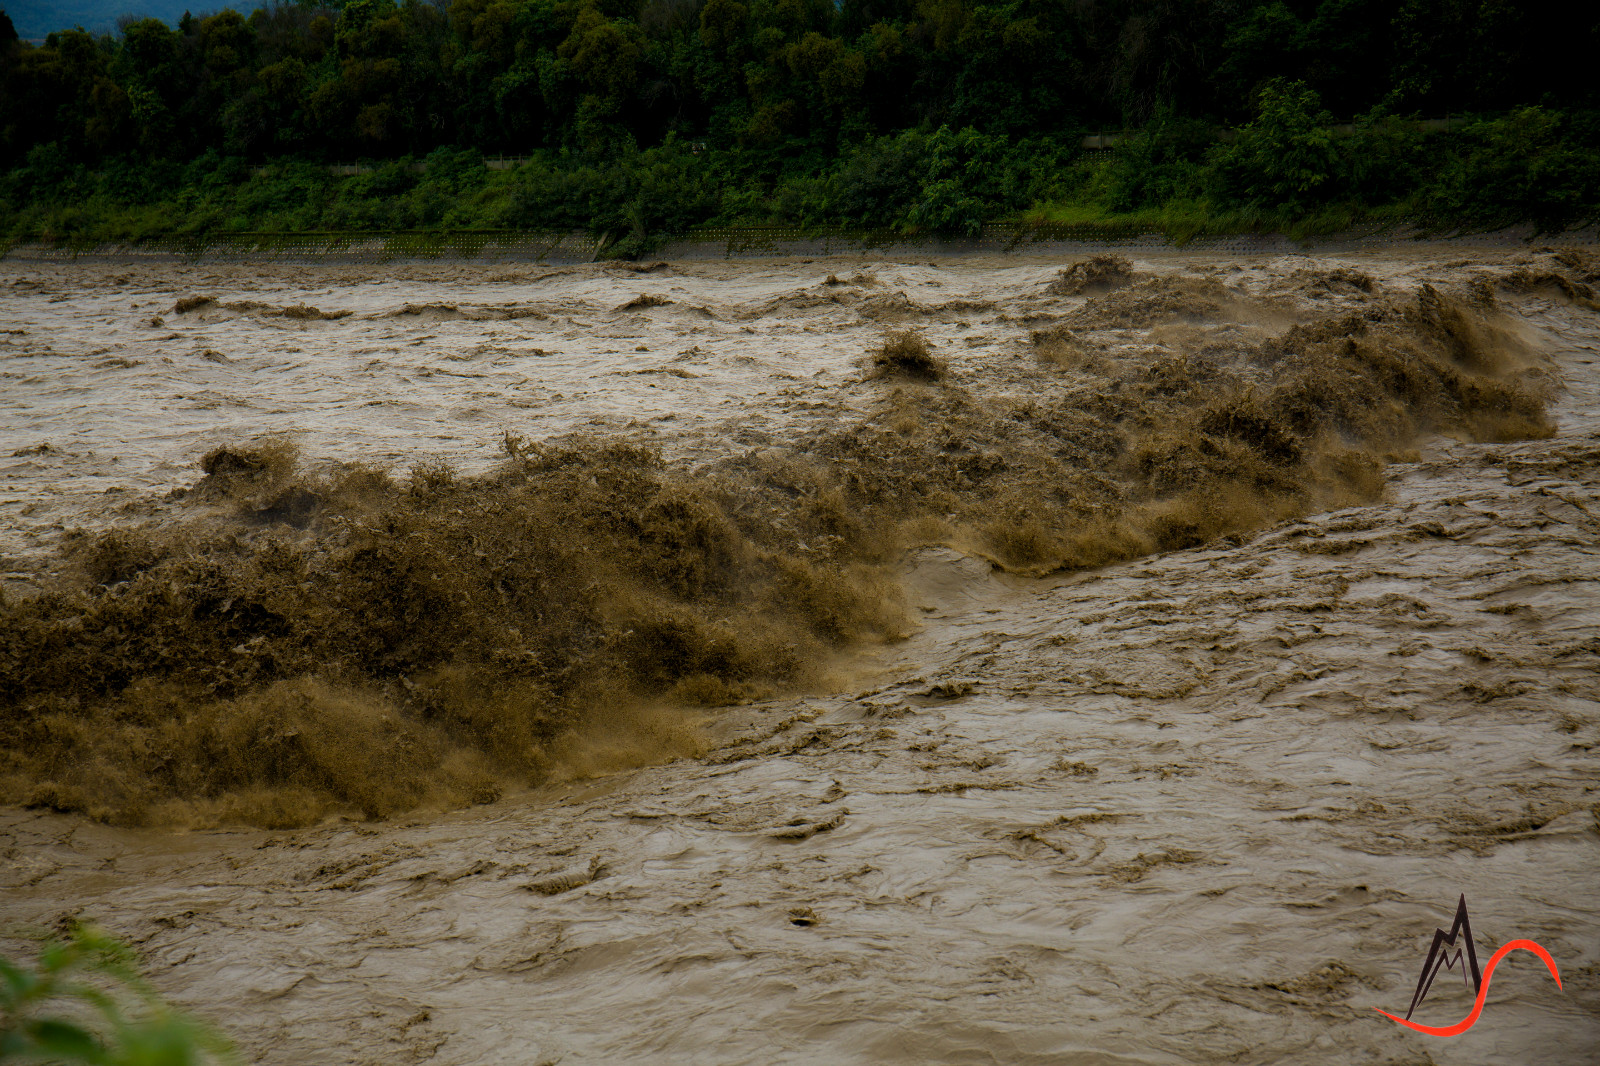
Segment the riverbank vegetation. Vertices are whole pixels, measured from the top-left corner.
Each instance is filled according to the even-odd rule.
[[[0,14],[0,233],[12,240],[133,240],[209,233],[476,229],[583,230],[612,237],[620,254],[698,225],[764,223],[967,235],[996,220],[1111,225],[1186,234],[1267,229],[1306,233],[1399,218],[1433,229],[1486,229],[1521,222],[1556,231],[1600,216],[1600,92],[1580,74],[1600,35],[1600,20],[1556,29],[1540,4],[1473,7],[1430,0],[1274,0],[1215,5],[976,3],[960,0],[466,0],[351,0],[335,7],[304,3],[163,22],[125,19],[116,37],[64,30],[35,45],[20,41]],[[1084,146],[1100,130],[1127,130],[1108,148]]]

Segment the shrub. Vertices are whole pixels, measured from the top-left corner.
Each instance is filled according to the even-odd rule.
[[[238,1061],[228,1040],[215,1030],[170,1008],[138,975],[130,947],[89,926],[75,926],[68,937],[45,942],[34,965],[21,964],[0,956],[0,1061],[111,1066],[201,1066],[206,1063]]]
[[[1256,120],[1238,131],[1234,143],[1213,148],[1210,161],[1217,188],[1223,198],[1244,206],[1275,208],[1296,216],[1332,199],[1340,190],[1338,176],[1342,165],[1331,128],[1333,117],[1323,110],[1318,95],[1302,83],[1270,83],[1260,91]]]

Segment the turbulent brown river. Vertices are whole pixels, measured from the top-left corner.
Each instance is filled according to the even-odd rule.
[[[0,931],[16,955],[27,931],[93,921],[135,945],[158,989],[226,1030],[251,1062],[322,1063],[1588,1063],[1600,1056],[1600,257],[1468,245],[1258,258],[1149,253],[1070,269],[1072,258],[954,258],[914,263],[860,257],[538,267],[0,262],[0,569],[14,628],[0,809]],[[149,691],[242,716],[298,685],[295,707],[338,706],[353,723],[406,721],[444,668],[390,676],[352,650],[322,681],[286,666],[325,635],[292,646],[286,629],[184,654],[182,632],[118,622],[117,646],[172,646],[83,696],[71,646],[39,628],[83,625],[154,587],[168,550],[75,556],[71,547],[118,530],[231,538],[304,552],[307,578],[294,587],[312,605],[386,513],[471,570],[482,537],[448,525],[492,487],[578,470],[560,485],[585,492],[611,469],[550,451],[560,443],[626,440],[654,454],[679,512],[720,511],[676,541],[630,518],[563,645],[497,618],[475,663],[536,657],[553,667],[503,667],[554,709],[509,741],[427,720],[438,750],[400,800],[290,769],[248,787],[156,758]],[[1496,971],[1480,1021],[1467,1034],[1439,1039],[1402,1029],[1373,1010],[1406,1013],[1435,929],[1464,894],[1480,960],[1526,937],[1560,967],[1559,989],[1532,954],[1514,953]],[[740,578],[838,598],[881,582],[885,621],[827,627],[821,607],[761,639],[824,660],[766,674],[736,644],[778,595],[715,585],[716,569],[670,570],[675,554],[733,537]],[[387,471],[357,506],[321,482],[270,495],[247,445],[293,446],[304,469]],[[669,605],[680,629],[723,633],[693,672],[626,642]],[[1470,1009],[1460,970],[1442,971],[1415,1019],[1448,1026]],[[488,588],[483,603],[515,595],[507,577],[472,586],[404,624],[422,631]],[[618,689],[572,671],[630,670]],[[609,590],[650,578],[623,608]]]

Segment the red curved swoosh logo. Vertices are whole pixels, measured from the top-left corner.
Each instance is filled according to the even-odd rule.
[[[1476,1023],[1485,1005],[1493,972],[1497,964],[1512,951],[1519,949],[1530,951],[1544,962],[1559,988],[1561,988],[1561,979],[1557,966],[1547,951],[1531,940],[1517,939],[1508,942],[1495,952],[1488,962],[1483,974],[1476,1001],[1470,1013],[1459,1023],[1446,1027],[1435,1027],[1419,1024],[1376,1008],[1379,1013],[1408,1028],[1425,1034],[1442,1037],[1450,1037],[1466,1032]]]

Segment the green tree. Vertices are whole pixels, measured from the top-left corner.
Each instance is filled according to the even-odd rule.
[[[1340,157],[1335,144],[1331,116],[1323,110],[1318,94],[1300,82],[1275,82],[1263,87],[1259,95],[1256,119],[1238,131],[1234,143],[1215,148],[1212,161],[1223,197],[1233,202],[1259,208],[1275,208],[1292,215],[1300,214],[1335,197],[1339,192]]]

